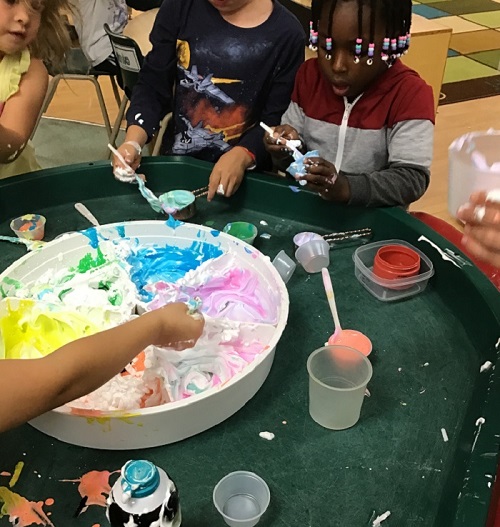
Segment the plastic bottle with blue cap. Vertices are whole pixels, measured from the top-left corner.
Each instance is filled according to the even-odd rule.
[[[107,517],[112,527],[180,527],[182,518],[179,498],[176,486],[165,471],[146,460],[133,460],[127,462],[122,468],[120,477],[113,486],[107,501]]]

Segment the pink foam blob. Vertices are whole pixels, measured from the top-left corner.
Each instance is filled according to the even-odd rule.
[[[328,345],[341,345],[353,348],[368,356],[372,350],[372,341],[365,335],[357,330],[343,329],[342,330],[334,333],[328,340]]]

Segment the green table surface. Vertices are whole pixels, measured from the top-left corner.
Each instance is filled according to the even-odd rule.
[[[41,507],[55,527],[107,525],[103,507],[90,497],[87,510],[74,517],[81,500],[77,483],[60,480],[76,480],[91,471],[116,471],[129,458],[146,458],[167,470],[179,487],[185,527],[224,526],[212,503],[212,491],[219,479],[229,472],[242,469],[254,471],[265,479],[271,490],[271,505],[259,524],[263,527],[365,527],[373,516],[389,510],[391,515],[382,526],[454,526],[473,527],[485,524],[496,470],[500,431],[499,371],[479,372],[486,359],[496,363],[500,333],[500,295],[483,274],[472,265],[458,267],[446,261],[429,244],[417,241],[422,234],[442,248],[451,244],[401,209],[360,209],[333,205],[306,191],[291,192],[290,181],[261,174],[251,174],[233,199],[217,198],[210,204],[203,198],[197,200],[198,213],[192,221],[221,229],[228,221],[251,221],[271,237],[258,237],[255,246],[272,259],[282,248],[293,256],[292,236],[305,229],[324,233],[371,226],[375,240],[405,239],[429,256],[437,270],[424,293],[396,303],[384,303],[371,296],[354,277],[353,246],[332,249],[330,268],[343,326],[363,331],[373,340],[373,375],[358,424],[349,430],[333,432],[320,427],[309,417],[306,358],[332,334],[332,323],[320,274],[309,275],[299,267],[288,284],[291,311],[269,377],[255,397],[231,418],[204,433],[175,444],[139,451],[101,451],[64,444],[25,425],[0,436],[0,512],[7,489],[35,503],[53,498],[55,503]],[[48,170],[0,182],[0,235],[10,235],[9,220],[18,215],[34,211],[47,217],[46,240],[62,233],[87,228],[89,224],[72,207],[77,200],[85,203],[101,223],[160,218],[141,197],[136,187],[114,181],[108,163],[102,162]],[[142,162],[149,185],[157,194],[176,188],[195,189],[206,185],[211,165],[186,158],[153,158]],[[3,243],[0,247],[1,271],[25,253],[24,247]],[[19,461],[25,462],[18,482],[10,489],[8,475]],[[0,525],[33,525],[15,522],[4,515]],[[272,442],[259,437],[261,430],[275,433]],[[444,443],[440,428],[446,428],[450,441]],[[475,422],[480,416],[486,420],[480,431]]]

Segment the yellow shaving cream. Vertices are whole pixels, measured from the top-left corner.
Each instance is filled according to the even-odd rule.
[[[81,337],[96,333],[102,329],[83,316],[74,312],[46,310],[46,306],[42,310],[33,300],[17,300],[12,304],[8,301],[4,304],[0,318],[0,358],[17,359],[39,358],[47,355],[64,345]]]

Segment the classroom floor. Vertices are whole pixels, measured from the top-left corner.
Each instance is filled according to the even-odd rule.
[[[446,104],[488,96],[500,94],[500,0],[419,0],[414,2],[413,11],[426,18],[433,19],[437,22],[453,29],[443,84],[441,104]]]

